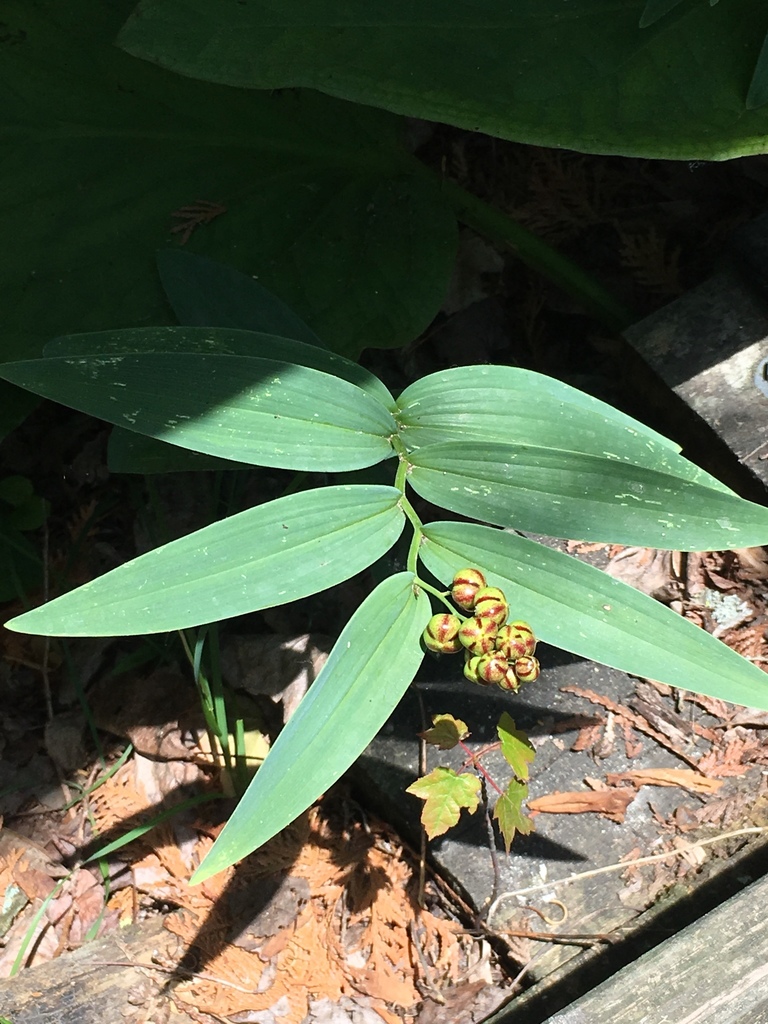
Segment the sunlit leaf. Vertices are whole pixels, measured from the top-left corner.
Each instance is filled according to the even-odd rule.
[[[433,725],[419,735],[429,744],[444,750],[451,749],[468,736],[470,732],[465,722],[448,714],[432,716]]]
[[[134,328],[57,337],[48,343],[44,350],[46,357],[141,353],[191,353],[248,356],[305,366],[343,379],[367,392],[388,408],[394,404],[394,399],[386,387],[375,375],[349,359],[298,339],[268,333],[225,327],[172,326],[168,327]]]
[[[288,362],[235,355],[151,352],[138,354],[55,357],[0,365],[0,376],[46,397],[113,423],[195,451],[252,464],[307,471],[341,471],[373,465],[392,454],[389,438],[397,429],[389,410],[369,393],[339,377]]]
[[[582,562],[515,534],[475,524],[442,522],[425,526],[425,541],[420,548],[420,557],[431,572],[446,585],[460,568],[473,564],[485,571],[491,585],[502,587],[510,602],[512,618],[520,617],[530,622],[537,637],[568,651],[634,674],[744,705],[768,709],[768,675],[709,634],[646,595]]]
[[[259,847],[299,815],[345,772],[378,732],[403,695],[414,676],[423,657],[419,639],[431,614],[430,602],[423,592],[414,588],[414,576],[402,572],[383,581],[360,606],[339,637],[321,673],[280,735],[214,846],[191,880],[196,883],[222,870]]]
[[[466,809],[473,814],[479,804],[481,788],[480,779],[473,774],[458,774],[451,769],[444,767],[437,767],[428,774],[420,778],[405,790],[424,801],[421,817],[421,822],[429,839],[434,839],[458,823],[462,809]]]
[[[409,386],[397,399],[397,415],[402,440],[410,450],[446,441],[516,442],[558,447],[567,442],[572,450],[600,454],[609,451],[622,458],[646,457],[660,447],[679,451],[679,446],[641,423],[600,401],[551,377],[517,367],[483,364],[451,368],[427,375]],[[687,463],[703,477],[703,471]]]
[[[507,712],[503,712],[497,726],[497,730],[501,744],[501,752],[517,778],[522,781],[527,781],[529,777],[529,764],[533,762],[535,755],[535,751],[526,734],[516,728],[515,722]]]
[[[575,453],[564,440],[559,448],[538,447],[534,445],[454,442],[427,446],[409,455],[409,483],[424,499],[474,519],[556,537],[681,550],[716,550],[759,545],[768,542],[768,509],[723,490],[682,478],[684,459],[665,448],[652,454],[653,468],[629,463],[609,450],[603,455]]]
[[[402,530],[405,518],[398,505],[401,493],[393,487],[370,485],[326,487],[290,495],[232,516],[154,550],[57,599],[9,621],[7,628],[40,635],[107,636],[142,634],[184,628],[294,601],[342,582],[374,562],[394,544]]]
[[[518,832],[524,835],[529,834],[534,830],[533,822],[525,813],[522,808],[523,801],[528,798],[528,788],[526,784],[513,779],[497,801],[494,810],[494,817],[497,821],[505,843],[508,854],[515,834]]]

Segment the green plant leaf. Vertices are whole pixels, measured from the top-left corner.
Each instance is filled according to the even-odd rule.
[[[468,736],[470,732],[465,722],[448,714],[432,715],[433,726],[419,734],[428,744],[434,745],[443,750],[451,749]]]
[[[418,639],[432,613],[427,595],[414,587],[414,576],[401,572],[384,580],[366,599],[343,630],[322,671],[281,733],[212,849],[192,878],[194,884],[212,876],[261,846],[306,809],[345,772],[381,728],[411,682],[423,657]]]
[[[670,11],[680,4],[683,0],[647,0],[641,16],[639,24],[640,28],[645,28],[650,26],[663,17]]]
[[[766,33],[751,80],[746,103],[748,109],[755,110],[768,102],[768,35]]]
[[[175,249],[165,249],[158,252],[156,258],[162,284],[167,297],[180,324],[190,326],[239,328],[297,340],[325,348],[324,342],[284,303],[250,276],[226,265],[191,252]]]
[[[192,353],[249,356],[296,364],[338,377],[361,388],[388,408],[394,407],[394,399],[384,384],[373,374],[356,363],[320,347],[293,338],[241,329],[185,326],[170,326],[96,332],[58,337],[47,343],[43,351],[46,357],[141,353]]]
[[[475,524],[440,522],[426,525],[419,553],[428,570],[446,585],[460,568],[475,564],[485,572],[491,585],[502,587],[511,603],[510,617],[529,620],[537,637],[545,642],[624,671],[744,705],[768,709],[768,675],[720,641],[651,598],[600,571],[558,551],[510,533]]]
[[[535,751],[526,734],[516,728],[515,722],[507,712],[503,712],[497,726],[497,730],[501,744],[501,752],[518,780],[527,781],[529,777],[529,770],[528,766],[535,759]]]
[[[394,544],[401,532],[405,519],[399,507],[400,492],[394,487],[341,485],[292,494],[225,519],[147,553],[97,579],[7,623],[8,628],[40,635],[107,636],[143,634],[186,628],[293,601],[338,584],[373,563]]]
[[[524,835],[529,834],[534,830],[533,821],[522,811],[522,802],[528,798],[528,788],[526,784],[513,779],[497,801],[494,810],[494,817],[497,821],[505,842],[506,852],[509,853],[514,836],[518,832]]]
[[[121,45],[130,52],[187,75],[221,83],[262,89],[303,86],[414,116],[528,143],[594,152],[680,159],[721,159],[764,151],[768,122],[765,110],[748,111],[744,102],[766,28],[765,6],[752,0],[730,0],[713,7],[701,2],[688,2],[641,30],[640,17],[648,18],[646,0],[608,4],[600,0],[530,0],[460,0],[449,4],[435,0],[283,0],[278,6],[271,0],[222,0],[213,6],[206,0],[143,0],[119,37]]]
[[[0,177],[0,215],[7,244],[0,259],[0,303],[3,309],[0,360],[31,358],[55,334],[172,321],[155,266],[156,250],[180,243],[183,233],[171,233],[195,215],[173,214],[202,200],[221,203],[226,211],[193,229],[184,249],[235,264],[285,301],[330,347],[356,357],[364,346],[395,346],[412,340],[432,319],[444,299],[456,252],[456,219],[441,197],[439,180],[413,174],[414,160],[399,144],[404,122],[395,116],[309,92],[258,93],[199,83],[173,75],[115,48],[115,35],[134,5],[131,0],[69,0],[4,0],[2,14],[4,40],[0,77],[0,141],[4,150]],[[13,395],[15,420],[30,403],[17,390],[4,388],[0,429],[5,428]]]
[[[471,365],[440,371],[421,378],[402,392],[397,401],[396,416],[401,428],[400,436],[409,451],[437,443],[453,441],[512,442],[558,447],[566,440],[574,445],[574,450],[602,454],[607,449],[625,456],[648,451],[647,441],[652,441],[651,451],[661,447],[680,452],[678,445],[616,409],[572,387],[545,375],[519,368],[500,365]],[[726,489],[718,481],[713,482],[721,489]],[[694,466],[702,477],[707,475]]]
[[[107,464],[110,472],[147,475],[177,472],[195,472],[217,470],[231,471],[251,468],[242,463],[202,454],[115,426],[110,434],[107,449]]]
[[[276,360],[217,354],[151,353],[57,357],[0,365],[0,376],[38,394],[125,427],[198,452],[252,464],[297,470],[330,472],[364,468],[392,455],[389,438],[397,428],[388,410],[370,394],[340,378],[310,368]]]
[[[480,800],[481,784],[479,778],[472,774],[458,774],[451,769],[444,767],[437,767],[428,774],[420,778],[408,787],[405,791],[424,801],[421,817],[422,824],[429,840],[443,834],[458,823],[462,809],[466,809],[472,814],[477,808]]]
[[[609,450],[603,455],[573,451],[569,438],[557,449],[524,444],[470,443],[453,442],[425,447],[409,455],[409,483],[419,495],[433,503],[472,518],[550,536],[679,550],[718,550],[760,545],[768,542],[768,510],[728,492],[687,480],[686,460],[664,448],[647,454],[652,468],[626,462]]]

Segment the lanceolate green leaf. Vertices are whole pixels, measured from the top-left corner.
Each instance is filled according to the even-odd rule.
[[[296,313],[250,275],[241,272],[227,265],[182,249],[166,249],[158,252],[156,257],[163,287],[180,324],[191,326],[239,328],[294,339],[325,348],[324,344]]]
[[[371,466],[392,454],[389,438],[397,428],[389,410],[367,392],[335,376],[283,361],[232,355],[152,352],[139,354],[47,358],[0,366],[0,376],[42,395],[108,421],[193,450],[250,464],[309,471],[343,471]]]
[[[339,637],[321,673],[278,738],[235,811],[192,881],[200,882],[252,852],[298,816],[346,771],[375,735],[399,701],[416,673],[423,656],[419,640],[432,611],[425,593],[415,590],[413,575],[401,573],[385,579],[361,605]]]
[[[338,584],[373,563],[396,542],[405,521],[398,504],[400,492],[391,486],[331,486],[287,496],[238,514],[154,550],[57,599],[11,620],[7,628],[40,635],[84,636],[144,634],[186,628],[293,601]]]
[[[437,443],[451,441],[516,442],[558,447],[569,441],[575,451],[610,452],[652,452],[661,447],[679,452],[678,445],[637,421],[606,404],[555,379],[525,369],[500,365],[474,365],[454,368],[427,375],[408,387],[398,398],[396,416],[401,428],[401,437],[409,450]]]
[[[373,374],[354,362],[320,347],[289,337],[255,331],[220,327],[170,326],[116,330],[58,337],[47,344],[44,349],[45,357],[140,353],[193,353],[247,356],[298,364],[339,377],[366,391],[387,407],[394,406],[394,399],[383,383]]]
[[[143,0],[119,38],[126,50],[186,75],[234,85],[263,89],[300,85],[410,115],[518,141],[585,151],[683,159],[718,159],[764,151],[768,122],[765,109],[746,110],[747,90],[766,29],[765,6],[755,0],[723,0],[713,7],[702,0],[689,0],[654,22],[654,15],[664,5],[640,0],[513,0],[419,0],[250,0],[247,4],[234,0]]]
[[[474,524],[439,522],[425,526],[425,539],[419,554],[429,571],[446,584],[460,567],[476,565],[487,573],[490,584],[502,587],[510,600],[511,615],[530,622],[538,638],[573,653],[631,673],[741,704],[768,709],[768,675],[710,635],[642,593],[573,558],[517,535]]]
[[[658,451],[653,458],[657,468],[632,465],[612,456],[577,453],[567,447],[558,449],[515,444],[447,443],[425,447],[410,455],[409,483],[425,499],[474,519],[558,537],[683,550],[725,549],[764,544],[768,539],[768,509],[718,489],[681,479],[676,468],[685,461],[672,452]]]

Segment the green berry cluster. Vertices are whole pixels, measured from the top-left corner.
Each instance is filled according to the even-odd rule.
[[[534,656],[537,641],[530,624],[521,620],[508,621],[509,606],[503,591],[495,587],[488,587],[482,571],[466,567],[454,576],[451,589],[451,599],[461,610],[473,613],[465,619],[458,614],[443,613],[432,616],[421,637],[427,650],[442,654],[465,653],[464,675],[469,681],[482,685],[495,684],[505,690],[516,692],[521,683],[535,681],[540,673],[540,664]]]

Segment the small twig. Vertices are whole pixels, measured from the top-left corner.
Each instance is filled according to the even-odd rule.
[[[128,967],[143,970],[151,970],[170,975],[180,975],[187,979],[199,980],[215,984],[250,995],[254,995],[254,989],[241,986],[208,974],[191,971],[179,966],[169,967],[157,964],[138,962],[128,960],[122,961],[116,960],[112,961],[91,961],[91,966],[108,967]]]
[[[427,850],[427,836],[426,831],[422,825],[420,833],[420,846],[418,862],[419,870],[417,897],[418,906],[424,909],[425,903],[426,864]],[[422,735],[419,739],[419,763],[418,770],[420,778],[427,775],[427,744]],[[413,687],[419,704],[422,727],[421,733],[426,733],[428,726],[426,708],[422,693],[418,687]]]
[[[426,957],[419,941],[420,936],[418,928],[415,921],[411,920],[408,926],[408,931],[412,946],[415,950],[422,970],[424,987],[428,990],[431,998],[435,1001],[441,1004],[445,1004],[445,1000],[441,993],[432,980],[431,975],[430,968],[426,960]]]
[[[613,944],[616,940],[608,934],[581,934],[534,932],[521,929],[497,929],[492,934],[497,935],[524,938],[536,941],[551,942],[559,944],[589,947],[602,943]],[[462,934],[475,935],[480,934],[475,931],[467,931]]]
[[[41,669],[48,724],[53,720],[54,714],[49,674],[50,637],[45,636]],[[49,575],[49,560],[50,542],[47,516],[43,524],[43,602],[47,603],[49,599],[50,580]]]
[[[501,902],[515,897],[548,890],[579,880],[596,877],[602,874],[625,870],[633,867],[665,860],[669,858],[682,856],[693,849],[705,847],[729,839],[751,834],[760,834],[768,830],[768,826],[754,826],[737,830],[692,843],[682,848],[638,858],[634,860],[618,862],[598,868],[516,890],[500,894],[490,908],[487,917],[489,922]]]
[[[492,891],[488,905],[492,905],[498,894],[501,883],[501,876],[496,847],[496,836],[490,812],[488,800],[487,786],[485,777],[481,776],[481,786],[482,804],[488,839],[488,845],[492,868],[493,878]]]

